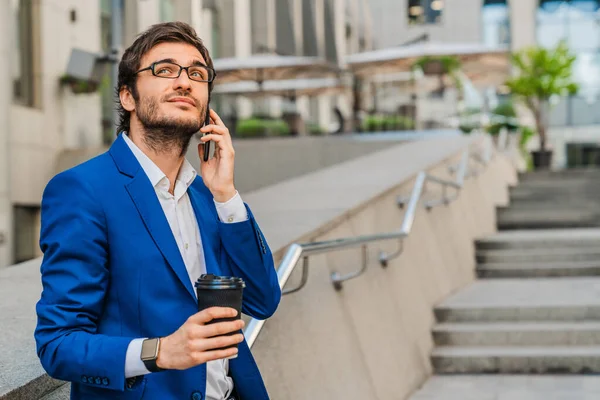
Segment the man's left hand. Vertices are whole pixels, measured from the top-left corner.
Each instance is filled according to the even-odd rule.
[[[213,195],[215,201],[223,203],[228,201],[235,195],[236,191],[234,184],[234,158],[235,154],[232,143],[231,136],[228,129],[215,111],[211,109],[210,114],[212,124],[202,127],[200,131],[207,134],[200,139],[201,143],[197,146],[200,159],[201,173],[204,182]],[[203,157],[204,153],[204,143],[211,140],[215,146],[214,157],[205,162]]]

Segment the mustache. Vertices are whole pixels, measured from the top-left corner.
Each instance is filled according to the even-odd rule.
[[[162,100],[165,102],[167,102],[176,97],[184,97],[191,100],[197,108],[198,104],[198,103],[196,99],[191,96],[186,92],[184,91],[180,91],[182,92],[177,92],[167,96]]]

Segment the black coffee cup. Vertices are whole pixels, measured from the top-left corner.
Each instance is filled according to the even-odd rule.
[[[233,321],[241,319],[241,314],[243,291],[245,287],[245,283],[241,278],[233,277],[217,276],[213,274],[202,274],[195,284],[198,301],[198,311],[213,307],[228,307],[237,310],[237,316],[229,318],[218,318],[206,323],[209,324],[227,321]],[[216,350],[225,349],[233,347],[237,347],[237,345],[233,345]],[[224,335],[233,335],[239,332],[232,332]]]

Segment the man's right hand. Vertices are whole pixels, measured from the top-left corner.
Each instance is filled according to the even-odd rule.
[[[243,341],[242,333],[229,336],[221,336],[244,328],[244,320],[206,324],[214,319],[235,317],[238,313],[234,308],[212,307],[192,315],[177,331],[170,335],[160,339],[160,346],[157,361],[157,367],[164,369],[184,370],[210,361],[234,356],[238,351],[236,347],[223,350],[213,350],[237,344]]]

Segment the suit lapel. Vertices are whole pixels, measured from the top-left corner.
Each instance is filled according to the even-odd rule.
[[[146,175],[122,137],[119,136],[110,149],[110,153],[120,172],[133,178],[125,186],[141,217],[150,235],[164,257],[190,295],[197,300],[188,273],[176,242],[163,210],[158,199],[155,191]]]

